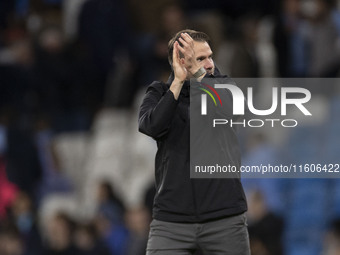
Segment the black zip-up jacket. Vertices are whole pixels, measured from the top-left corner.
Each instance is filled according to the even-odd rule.
[[[173,73],[167,83],[159,82],[153,82],[147,89],[146,94],[140,108],[139,121],[139,131],[153,138],[157,141],[158,150],[156,155],[155,164],[155,171],[156,193],[154,200],[153,214],[153,218],[158,220],[172,222],[195,223],[204,222],[239,214],[245,212],[247,208],[246,200],[240,179],[190,179],[190,130],[189,107],[190,100],[189,93],[189,81],[185,82],[179,96],[178,100],[175,100],[173,93],[168,89],[173,81]],[[239,149],[231,151],[232,155],[240,166],[240,160]],[[231,132],[232,133],[227,135],[237,141],[236,133]],[[222,77],[216,68],[214,77]]]

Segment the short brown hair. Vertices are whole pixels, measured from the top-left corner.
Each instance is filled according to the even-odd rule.
[[[182,45],[178,40],[181,36],[182,33],[186,33],[190,35],[194,41],[203,42],[207,42],[209,45],[210,47],[210,39],[208,35],[202,32],[197,31],[189,29],[185,29],[185,30],[180,31],[173,36],[173,38],[171,38],[168,44],[168,60],[171,66],[172,66],[173,58],[173,52],[174,44],[177,40],[182,47]],[[181,53],[180,51],[180,56],[183,57]]]

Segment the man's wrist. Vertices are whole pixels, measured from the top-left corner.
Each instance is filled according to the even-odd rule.
[[[176,100],[177,100],[179,96],[180,92],[185,81],[186,80],[181,80],[175,77],[175,78],[172,83],[170,87],[170,91],[173,93],[175,101]]]
[[[190,75],[193,75],[202,67],[198,66],[194,65],[193,67],[192,65],[190,69],[187,70],[192,74]]]
[[[206,70],[202,67],[201,67],[194,73],[192,73],[193,77],[197,79],[198,78],[206,74]]]
[[[182,84],[186,81],[184,80],[182,80],[175,77],[173,81],[174,84],[179,85],[184,85]]]

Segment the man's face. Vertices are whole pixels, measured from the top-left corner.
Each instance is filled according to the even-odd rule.
[[[194,45],[195,59],[196,60],[202,68],[203,66],[209,75],[210,75],[214,73],[215,66],[212,58],[213,54],[213,53],[208,43],[206,42],[202,42],[194,41]]]

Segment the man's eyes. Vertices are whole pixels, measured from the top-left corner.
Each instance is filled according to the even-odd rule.
[[[202,58],[197,58],[197,62],[198,60],[199,62],[204,60],[206,58],[204,57],[200,57]],[[213,57],[212,55],[207,58],[211,59],[213,58]]]

